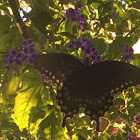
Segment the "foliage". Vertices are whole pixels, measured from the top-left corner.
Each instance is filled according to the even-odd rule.
[[[140,29],[140,12],[139,8],[140,2],[135,0],[113,0],[97,0],[99,1],[91,0],[59,0],[17,0],[12,2],[5,0],[0,0],[0,139],[10,140],[17,139],[28,139],[32,140],[36,139],[41,140],[64,140],[69,138],[73,140],[98,139],[106,140],[113,139],[126,139],[136,137],[140,135],[139,124],[133,116],[139,115],[140,110],[139,106],[140,96],[140,87],[137,86],[124,91],[115,97],[114,104],[110,109],[107,115],[101,118],[101,132],[99,133],[95,131],[95,123],[91,123],[90,117],[80,117],[76,115],[72,118],[68,118],[66,128],[62,127],[63,114],[60,112],[60,108],[57,104],[55,99],[56,93],[56,89],[49,83],[44,83],[32,64],[33,60],[29,62],[25,62],[15,67],[15,65],[8,69],[3,68],[3,63],[8,50],[16,50],[19,52],[23,52],[21,42],[28,38],[23,35],[27,35],[34,40],[33,46],[38,53],[59,52],[68,53],[74,55],[79,59],[83,59],[84,55],[80,49],[75,50],[68,45],[72,42],[71,41],[75,42],[84,38],[89,38],[91,41],[94,47],[98,49],[100,54],[104,60],[113,60],[126,61],[123,56],[126,51],[123,51],[123,45],[129,46],[128,50],[135,44],[139,37]],[[140,67],[140,55],[136,55],[129,62],[139,67]],[[18,12],[22,12],[24,14],[21,18],[23,22],[19,21]],[[16,4],[17,9],[13,8],[11,4]],[[31,11],[27,12],[30,7],[31,7]],[[106,119],[110,119],[109,123]],[[121,104],[125,102],[123,106]]]

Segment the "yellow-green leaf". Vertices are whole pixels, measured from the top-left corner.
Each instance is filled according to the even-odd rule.
[[[14,76],[10,82],[9,82],[8,86],[5,91],[6,95],[10,94],[14,94],[17,90],[19,86],[20,81],[20,77],[19,76],[15,76],[15,78]]]
[[[40,91],[42,86],[40,84],[40,86],[28,89],[27,91],[23,92],[19,92],[15,99],[14,113],[15,117],[15,121],[17,125],[21,131],[25,128],[28,128],[29,116],[32,106],[33,107],[37,105],[38,99],[37,100],[36,96]]]
[[[61,125],[61,127],[59,126],[60,120],[56,117],[58,114],[56,115],[55,113],[57,112],[53,112],[43,120],[40,124],[38,128],[39,128],[37,134],[37,136],[36,134],[38,140],[67,140],[66,137],[66,131]]]

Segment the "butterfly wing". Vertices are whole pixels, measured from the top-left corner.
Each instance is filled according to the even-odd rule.
[[[49,54],[45,54],[40,56],[35,60],[35,64],[34,64],[35,66],[41,74],[44,74],[51,80],[55,83],[59,83],[64,81],[71,73],[80,69],[81,66],[82,68],[82,63],[77,59],[70,55],[62,53],[47,53]]]
[[[59,105],[61,106],[61,110],[66,113],[66,117],[70,116],[70,117],[74,114],[78,112],[80,106],[81,106],[85,107],[86,111],[86,115],[87,113],[91,118],[92,119],[97,120],[97,123],[99,117],[104,115],[105,111],[108,111],[110,106],[113,104],[113,100],[114,96],[113,95],[124,90],[125,89],[134,85],[140,84],[140,69],[134,66],[127,63],[115,61],[104,61],[93,65],[89,67],[85,67],[85,69],[81,69],[80,71],[73,72],[67,79],[64,83],[63,87],[59,92],[58,97],[57,95]]]
[[[84,66],[79,60],[75,58],[70,55],[61,53],[52,53],[48,54],[39,56],[35,62],[35,66],[41,73],[49,77],[54,83],[58,83],[63,82],[63,87],[59,90],[57,95],[58,103],[61,107],[61,111],[65,113],[64,124],[66,119],[69,115],[70,117],[74,114],[78,113],[80,107],[85,107],[86,114],[87,114],[93,119],[97,121],[97,127],[100,125],[98,120],[100,116],[103,116],[104,112],[108,110],[113,103],[114,94],[122,91],[125,89],[134,85],[140,84],[140,69],[134,66],[127,63],[115,61],[105,61],[89,66]]]

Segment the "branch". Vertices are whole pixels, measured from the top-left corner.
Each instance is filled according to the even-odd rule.
[[[135,7],[131,7],[127,9],[130,10],[134,10],[140,12],[140,9],[134,8]]]
[[[139,24],[135,27],[127,34],[126,35],[125,37],[127,37],[132,33],[138,28],[140,24]]]
[[[13,12],[13,16],[14,14],[16,24],[20,32],[24,38],[24,39],[28,39],[29,37],[27,33],[25,25],[22,20],[18,11],[17,5],[15,4],[15,0],[8,0],[10,6]]]

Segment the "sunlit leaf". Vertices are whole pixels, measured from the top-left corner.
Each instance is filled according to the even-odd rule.
[[[54,110],[54,106],[47,105],[47,106],[42,107],[41,110],[36,107],[34,107],[31,109],[30,118],[30,133],[33,134],[37,132],[38,128],[38,127],[43,120],[45,118],[51,114]]]
[[[96,9],[103,3],[99,2],[92,2],[91,5],[92,5],[94,9]]]
[[[53,112],[40,123],[39,128],[37,135],[38,140],[46,139],[47,140],[66,140],[65,133],[65,131],[63,127],[61,125],[61,127],[58,125],[60,120],[59,121],[57,117],[56,119],[55,113]]]
[[[72,40],[76,39],[76,36],[68,32],[61,32],[58,34],[65,36],[70,39]]]
[[[116,7],[116,12],[119,13],[120,18],[121,17],[125,17],[124,13],[117,3],[114,3],[114,7]]]
[[[20,80],[20,76],[16,76],[12,78],[8,85],[8,86],[5,91],[6,94],[13,94],[14,92],[14,95],[19,87]]]
[[[68,22],[67,24],[66,22],[65,28],[66,32],[68,32],[72,34],[72,30],[75,24],[75,23]]]
[[[138,94],[135,94],[134,98],[135,100],[140,99],[140,93],[136,93]]]
[[[30,72],[32,71],[24,73],[21,77],[21,81],[22,81],[21,87],[19,91],[19,92],[23,92],[28,89],[36,86],[40,83],[44,81],[41,80],[41,77],[37,74],[35,73],[37,72]]]
[[[81,0],[81,4],[84,4],[82,5],[87,4],[87,0]]]
[[[84,127],[81,129],[77,129],[75,130],[77,134],[78,134],[82,137],[86,139],[88,138],[88,133],[91,131],[89,131],[85,128]]]
[[[32,107],[36,106],[38,101],[38,98],[37,100],[36,96],[39,92],[41,89],[41,85],[38,85],[38,87],[35,87],[31,88],[24,92],[19,92],[16,97],[15,100],[14,113],[15,117],[15,121],[21,131],[25,128],[28,128],[29,119],[29,115]]]

